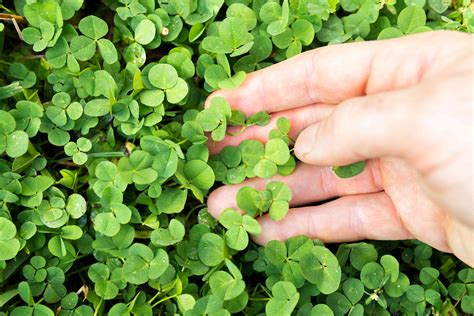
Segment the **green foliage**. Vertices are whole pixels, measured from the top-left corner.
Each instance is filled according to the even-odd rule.
[[[335,166],[332,168],[334,172],[338,177],[343,178],[348,178],[353,177],[363,172],[366,164],[365,161],[360,161],[355,163],[343,166]]]
[[[418,0],[395,1],[355,0],[217,0],[195,1],[163,0],[112,0],[98,1],[68,0],[17,0],[1,2],[0,36],[0,315],[225,315],[234,314],[257,315],[375,315],[474,314],[474,272],[451,255],[441,253],[417,241],[355,243],[326,246],[303,235],[258,246],[250,239],[262,232],[257,218],[266,211],[273,220],[282,220],[287,213],[292,194],[287,185],[271,177],[291,175],[296,166],[288,118],[279,118],[268,134],[268,141],[246,140],[211,157],[208,146],[230,135],[238,135],[250,127],[268,125],[271,117],[265,112],[245,113],[235,109],[223,97],[213,96],[205,106],[207,95],[218,89],[233,89],[243,83],[247,73],[264,68],[309,49],[337,43],[390,38],[431,30],[446,29],[474,32],[474,17],[470,1]],[[237,193],[237,204],[241,211],[224,209],[217,222],[206,210],[207,193],[220,184],[237,184],[254,177],[270,179],[261,191],[246,186]],[[364,170],[364,161],[333,169],[340,178],[353,177]]]
[[[258,191],[251,187],[247,186],[241,188],[238,192],[236,198],[239,208],[252,216],[258,216],[268,211],[271,219],[275,221],[281,220],[288,213],[289,207],[289,203],[292,197],[291,190],[286,183],[278,181],[272,181],[267,184],[265,190]]]

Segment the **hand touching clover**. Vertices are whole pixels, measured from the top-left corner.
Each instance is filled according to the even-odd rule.
[[[249,75],[238,89],[215,92],[211,97],[218,95],[225,97],[233,107],[249,115],[259,111],[272,112],[272,119],[268,126],[253,126],[236,136],[226,136],[223,141],[213,144],[210,149],[215,154],[228,145],[236,146],[245,139],[256,139],[264,141],[279,117],[287,117],[291,122],[290,136],[296,139],[294,150],[300,161],[294,173],[287,177],[277,176],[270,179],[251,179],[241,184],[221,187],[212,192],[208,201],[209,210],[216,218],[227,207],[237,208],[236,195],[240,187],[250,185],[261,191],[269,181],[279,180],[287,183],[293,194],[288,215],[282,221],[272,221],[268,214],[259,218],[263,233],[253,238],[260,245],[274,239],[283,240],[302,233],[329,243],[366,239],[383,240],[418,239],[442,251],[451,252],[470,265],[474,265],[473,111],[474,103],[474,39],[469,35],[453,32],[430,32],[392,40],[335,45],[313,50]],[[329,166],[350,164],[367,159],[367,166],[361,174],[349,179],[338,178]]]

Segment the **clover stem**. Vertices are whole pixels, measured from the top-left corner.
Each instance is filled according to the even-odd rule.
[[[449,311],[450,312],[456,309],[457,306],[462,300],[467,293],[466,290],[465,290],[460,297],[459,300],[456,301],[456,302]]]
[[[249,298],[250,301],[268,301],[272,298]]]
[[[92,158],[118,158],[126,156],[124,155],[126,154],[121,151],[117,151],[119,152],[105,152],[89,153],[88,156]]]
[[[103,302],[103,298],[102,297],[98,305],[97,306],[96,310],[95,308],[94,316],[97,316],[101,306]]]
[[[69,274],[68,275],[69,278],[71,275],[74,275],[82,272],[90,268],[88,267],[90,266],[86,266],[86,267],[81,268],[72,272]]]
[[[190,215],[197,209],[203,206],[205,206],[204,204],[200,204],[196,206],[191,209],[188,213],[185,218],[185,221],[188,221]]]
[[[185,139],[183,139],[183,140],[177,143],[177,145],[180,145],[185,143],[189,140]]]
[[[148,304],[151,304],[161,293],[162,292],[158,291],[157,292],[148,302]]]
[[[169,296],[162,299],[157,302],[151,306],[152,308],[152,309],[161,303],[170,299],[177,297],[176,293],[175,295]]]

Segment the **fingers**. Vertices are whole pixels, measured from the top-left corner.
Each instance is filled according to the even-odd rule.
[[[450,247],[455,255],[470,266],[474,268],[474,247],[472,247],[474,240],[474,232],[472,228],[464,223],[448,217],[446,223],[446,234],[448,241]]]
[[[343,165],[366,159],[388,156],[395,156],[409,160],[412,153],[422,146],[422,133],[416,129],[421,120],[426,120],[417,108],[425,101],[420,89],[410,88],[363,97],[353,98],[342,103],[333,111],[331,115],[322,121],[314,124],[302,131],[297,139],[294,147],[296,156],[302,161],[310,164],[323,165]]]
[[[364,193],[377,192],[382,190],[381,177],[378,167],[378,161],[369,161],[366,168],[363,173],[355,177],[347,179],[341,179],[336,176],[329,167],[325,167],[303,164],[299,164],[294,173],[287,177],[278,176],[268,179],[260,179],[256,178],[248,180],[241,184],[220,187],[211,193],[208,199],[208,210],[216,219],[225,208],[238,208],[236,202],[236,195],[239,189],[244,186],[251,186],[259,190],[264,189],[266,184],[271,181],[278,180],[287,183],[292,192],[291,206],[307,204],[325,200],[344,195],[359,194]]]
[[[349,98],[402,88],[410,86],[422,80],[426,72],[434,73],[439,64],[446,64],[441,55],[448,55],[450,60],[453,52],[446,43],[449,38],[452,43],[461,40],[465,41],[470,37],[456,32],[430,32],[384,41],[362,42],[338,45],[332,45],[303,53],[287,60],[248,75],[245,81],[239,88],[232,90],[219,90],[210,96],[219,95],[226,97],[233,108],[237,108],[248,114],[260,111],[275,112],[316,103],[337,104]]]
[[[253,237],[254,241],[262,245],[271,240],[285,240],[292,236],[305,235],[313,239],[319,239],[326,243],[345,242],[367,239],[378,240],[396,240],[414,238],[405,228],[397,215],[395,208],[387,194],[383,192],[343,197],[334,201],[317,206],[306,207],[291,209],[285,218],[276,222],[271,220],[267,214],[259,219],[262,230],[262,234]]]
[[[208,146],[211,154],[216,154],[222,150],[226,146],[238,146],[244,139],[255,139],[261,141],[266,141],[268,138],[268,133],[276,127],[277,120],[281,117],[288,118],[291,124],[291,129],[289,135],[294,139],[305,128],[312,124],[320,121],[328,116],[333,110],[335,106],[319,104],[321,105],[310,105],[295,109],[279,112],[273,115],[272,116],[269,124],[265,126],[252,126],[246,129],[241,133],[235,136],[227,135],[222,142],[214,142],[210,141]],[[240,127],[236,127],[236,131],[239,131]]]

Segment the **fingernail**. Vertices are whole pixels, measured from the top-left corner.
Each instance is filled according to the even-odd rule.
[[[311,126],[302,131],[298,137],[295,144],[295,154],[299,157],[304,157],[306,156],[314,150],[315,142],[316,144],[316,136],[318,128],[318,124],[315,124]]]

